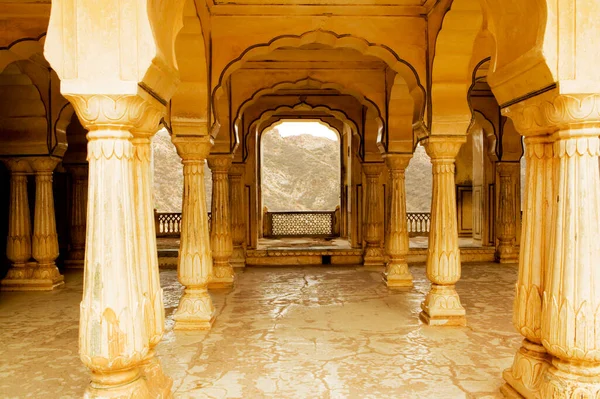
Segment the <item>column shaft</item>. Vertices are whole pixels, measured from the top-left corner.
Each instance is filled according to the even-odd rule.
[[[154,355],[154,349],[161,339],[164,332],[164,315],[163,292],[160,284],[152,192],[152,183],[151,160],[152,156],[151,137],[154,131],[133,130],[133,151],[134,201],[137,221],[135,235],[138,250],[137,255],[140,266],[140,286],[145,302],[145,320],[149,342],[149,351],[142,365],[142,372],[148,383],[148,387],[153,397],[169,397],[172,384],[172,380],[164,374],[158,360]]]
[[[514,263],[518,261],[518,251],[516,247],[517,212],[516,205],[518,203],[516,199],[516,183],[515,178],[520,172],[520,163],[497,162],[496,166],[499,177],[499,200],[498,215],[496,219],[497,234],[498,240],[495,257],[499,263]]]
[[[32,278],[36,280],[40,280],[40,285],[44,285],[45,289],[51,290],[64,284],[64,278],[60,273],[54,262],[59,255],[58,234],[57,236],[52,180],[53,169],[57,166],[59,159],[48,157],[37,158],[32,161],[32,166],[35,171],[36,189],[34,219],[34,225],[32,241],[32,254],[34,259],[38,262],[38,266],[34,268]]]
[[[0,288],[5,291],[17,291],[35,289],[34,283],[31,279],[33,271],[33,267],[30,262],[32,253],[31,240],[31,220],[27,189],[27,175],[31,170],[29,163],[25,160],[13,159],[4,161],[11,172],[10,185],[9,226],[7,240],[7,257],[12,263],[5,278],[1,282]]]
[[[150,395],[145,380],[139,378],[141,361],[148,355],[149,341],[145,318],[147,307],[140,285],[139,254],[136,233],[136,217],[134,199],[133,164],[133,148],[128,130],[105,129],[98,127],[88,133],[88,151],[89,173],[87,230],[84,273],[84,291],[80,311],[80,355],[84,364],[92,370],[92,381],[87,393],[87,397],[99,397],[107,390],[116,397],[120,395],[127,397]]]
[[[542,295],[544,290],[544,279],[550,245],[550,232],[552,217],[550,206],[553,196],[552,144],[547,136],[525,138],[526,175],[525,206],[523,216],[523,231],[521,237],[521,249],[519,259],[519,272],[514,303],[513,322],[514,326],[524,337],[523,344],[516,354],[511,368],[502,373],[506,383],[501,389],[508,397],[515,392],[527,399],[537,398],[543,375],[550,364],[550,357],[541,343],[540,331]]]
[[[600,176],[598,170],[598,158],[600,154],[600,121],[588,124],[573,124],[554,133],[554,176],[556,185],[552,203],[553,222],[551,232],[551,242],[542,305],[541,337],[542,343],[548,352],[554,356],[552,366],[546,374],[545,385],[542,389],[542,396],[550,398],[600,398],[600,268],[598,264],[600,257]],[[581,115],[580,107],[568,110],[576,115]],[[600,100],[600,96],[596,96],[595,101]]]
[[[204,182],[204,170],[205,160],[212,145],[209,137],[197,138],[187,138],[182,136],[172,139],[183,161],[184,187],[182,207],[182,218],[178,272],[179,281],[185,288],[174,317],[175,321],[175,329],[187,330],[210,329],[215,318],[215,310],[207,289],[213,270],[213,266],[208,225],[208,214],[206,206],[206,196]]]
[[[232,163],[232,155],[215,155],[208,158],[208,164],[212,172],[212,179],[213,185],[211,211],[212,216],[211,223],[211,232],[210,237],[213,260],[213,275],[209,287],[212,288],[227,288],[233,286],[235,274],[231,265],[230,261],[233,251],[233,246],[231,230],[230,208],[229,201],[229,187],[228,172]]]
[[[386,281],[388,287],[413,287],[413,277],[409,270],[406,259],[409,249],[409,241],[406,211],[405,170],[409,163],[412,154],[404,155],[389,154],[385,158],[389,171],[390,193],[390,209],[388,223],[386,245],[386,251],[389,258],[386,269]]]
[[[366,199],[366,207],[364,226],[364,236],[366,243],[364,258],[364,268],[379,271],[384,267],[384,254],[382,246],[383,230],[382,210],[383,206],[379,181],[380,176],[383,168],[383,164],[363,164],[363,169],[366,176],[366,187],[367,192]]]
[[[87,203],[88,169],[87,165],[79,165],[77,166],[69,166],[68,169],[71,173],[73,181],[72,186],[72,198],[70,228],[70,247],[68,255],[64,266],[72,268],[83,268],[85,247],[86,225]]]
[[[455,158],[461,146],[465,141],[465,137],[445,137],[435,136],[427,139],[424,145],[432,161],[433,181],[433,189],[431,213],[431,222],[426,269],[427,278],[432,282],[431,289],[421,306],[423,310],[420,315],[421,319],[426,323],[432,325],[449,325],[453,326],[466,324],[465,312],[455,288],[456,282],[460,279],[461,271],[460,252],[458,242],[457,217],[455,185]]]
[[[231,227],[233,246],[233,252],[230,263],[234,267],[245,267],[245,247],[246,223],[244,201],[244,189],[243,174],[246,166],[242,164],[234,164],[229,171],[230,199],[231,215]]]

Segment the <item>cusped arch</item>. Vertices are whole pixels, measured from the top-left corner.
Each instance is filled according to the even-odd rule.
[[[465,0],[455,0],[444,18],[442,26],[436,41],[432,70],[430,99],[431,103],[430,111],[430,129],[431,135],[442,134],[466,135],[472,118],[471,111],[467,96],[470,87],[472,83],[470,66],[473,58],[473,51],[476,40],[482,29],[484,21],[481,5],[477,1]]]
[[[259,136],[265,129],[264,124],[272,117],[279,114],[286,113],[309,112],[317,114],[322,113],[333,116],[335,118],[348,125],[356,135],[359,131],[358,126],[355,121],[348,117],[344,111],[321,105],[314,107],[308,104],[302,102],[292,106],[280,106],[274,109],[265,110],[259,117],[252,121],[245,135],[244,144],[246,147],[250,141],[247,137],[252,133]],[[248,152],[249,148],[246,148],[246,152]]]
[[[478,111],[473,111],[473,116],[474,122],[471,129],[475,129],[480,128],[482,131],[487,143],[488,156],[491,161],[495,162],[499,160],[496,129],[494,127],[493,123],[482,113]]]
[[[218,111],[216,106],[219,100],[225,93],[224,84],[234,72],[240,69],[247,60],[265,55],[282,48],[297,48],[312,44],[320,44],[332,48],[343,48],[356,50],[363,55],[377,57],[386,63],[391,70],[395,71],[402,81],[397,83],[401,86],[405,85],[414,102],[415,116],[415,123],[422,119],[425,102],[425,89],[421,84],[416,70],[406,61],[402,59],[387,46],[372,43],[364,39],[351,35],[339,35],[330,31],[316,30],[307,32],[301,35],[287,35],[278,37],[268,42],[248,48],[237,58],[229,63],[222,72],[212,94],[212,101],[215,114],[215,123],[219,123]]]
[[[208,63],[206,53],[206,44],[200,19],[196,13],[193,1],[186,1],[183,14],[183,25],[175,41],[175,54],[181,82],[171,100],[170,115],[171,123],[177,134],[188,127],[194,130],[193,134],[198,134],[197,129],[204,127],[206,131],[201,134],[208,134],[209,114],[210,110],[209,95]]]
[[[317,114],[320,113],[324,113],[332,116],[350,126],[354,132],[358,132],[358,125],[341,110],[332,108],[322,105],[314,107],[308,104],[302,102],[292,106],[281,106],[274,109],[266,110],[255,120],[250,125],[249,133],[250,132],[254,131],[260,135],[265,128],[263,124],[273,116],[283,113],[308,112]]]
[[[39,55],[37,62],[42,63],[43,67],[48,67],[49,65],[43,57],[43,50],[46,37],[46,33],[44,33],[36,38],[26,38],[17,40],[6,47],[0,48],[0,74],[4,71],[6,67],[14,62],[24,60],[31,60],[34,56]]]
[[[356,99],[376,116],[376,121],[380,130],[383,130],[383,121],[380,110],[374,102],[356,90],[349,89],[337,83],[325,82],[310,78],[307,78],[291,82],[281,82],[268,88],[264,88],[256,92],[251,98],[246,100],[239,108],[234,123],[234,127],[236,135],[241,133],[242,118],[245,110],[257,102],[261,98],[267,95],[274,94],[282,90],[290,90],[307,88],[322,89],[326,90],[329,89],[335,90],[343,94],[352,96]]]

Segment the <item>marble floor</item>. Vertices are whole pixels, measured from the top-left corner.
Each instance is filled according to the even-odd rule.
[[[416,288],[406,291],[391,291],[385,287],[379,274],[351,267],[330,267],[248,268],[239,274],[235,290],[212,293],[218,315],[212,330],[207,333],[174,332],[172,318],[180,293],[175,270],[161,271],[167,316],[166,333],[157,351],[165,373],[172,377],[174,397],[181,398],[413,398],[433,399],[454,398],[500,398],[501,371],[509,366],[521,339],[511,325],[513,287],[517,270],[516,265],[468,264],[463,267],[463,277],[457,289],[467,310],[468,327],[429,327],[418,322],[419,305],[428,289],[423,266],[412,266]],[[80,398],[88,382],[88,373],[79,360],[77,351],[78,307],[82,288],[82,272],[73,271],[66,274],[66,287],[49,293],[0,293],[0,398]]]

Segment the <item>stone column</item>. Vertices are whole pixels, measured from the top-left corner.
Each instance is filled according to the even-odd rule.
[[[35,281],[31,279],[35,263],[32,265],[30,261],[32,253],[31,242],[31,229],[30,212],[27,189],[27,174],[31,172],[31,168],[28,162],[22,159],[15,158],[3,160],[11,172],[10,187],[9,223],[7,241],[7,257],[12,263],[5,278],[1,281],[0,286],[1,290],[6,291],[23,291],[36,289]]]
[[[387,232],[386,245],[386,251],[389,258],[386,269],[386,281],[388,287],[413,287],[413,277],[409,270],[406,259],[409,249],[409,240],[406,213],[405,170],[413,154],[389,154],[384,157],[389,170],[390,194],[390,209]]]
[[[150,120],[157,124],[164,110],[163,105],[141,90],[139,95],[68,95],[88,133],[88,160],[89,168],[86,248],[85,252],[83,296],[80,308],[79,350],[82,361],[92,372],[92,380],[85,394],[87,398],[150,397],[150,390],[146,378],[140,378],[143,364],[150,355],[150,335],[153,331],[150,301],[143,288],[139,245],[143,245],[138,234],[138,210],[141,204],[135,202],[137,183],[134,176],[135,154],[130,130]],[[155,247],[146,250],[157,252]]]
[[[160,398],[170,397],[172,382],[163,372],[159,361],[154,355],[155,348],[162,338],[164,331],[164,323],[165,315],[163,301],[163,291],[160,285],[158,258],[154,218],[152,172],[152,157],[151,138],[158,128],[151,118],[143,128],[137,128],[132,131],[134,200],[137,221],[136,225],[135,238],[137,242],[137,258],[140,265],[140,286],[145,302],[145,320],[149,343],[149,351],[142,365],[142,372],[148,383],[148,387],[153,397]]]
[[[174,317],[175,321],[175,329],[188,330],[210,329],[215,318],[215,310],[207,289],[213,270],[213,264],[211,252],[204,180],[204,165],[212,144],[210,137],[189,137],[181,136],[172,139],[183,162],[184,188],[182,206],[182,219],[180,241],[180,251],[178,267],[178,279],[185,289]]]
[[[600,178],[598,170],[600,123],[600,113],[595,111],[595,120],[574,122],[564,126],[554,135],[554,165],[555,189],[552,204],[553,218],[549,259],[542,302],[541,336],[544,347],[553,356],[552,365],[546,375],[542,397],[555,398],[600,398]],[[589,98],[579,104],[579,99],[565,99],[564,109],[570,115],[585,115],[589,108]],[[597,108],[600,101],[600,95],[592,96]]]
[[[229,201],[229,187],[228,172],[232,164],[232,157],[229,153],[228,155],[212,155],[208,157],[208,165],[212,172],[212,180],[213,184],[211,210],[212,217],[210,237],[213,260],[213,275],[209,287],[215,289],[232,287],[235,275],[232,267],[230,261],[233,251],[233,246],[231,230],[230,208]]]
[[[520,164],[513,162],[496,162],[496,170],[499,176],[499,201],[498,214],[496,219],[496,223],[498,242],[495,255],[496,259],[499,263],[516,263],[518,260],[518,251],[516,247],[517,211],[516,207],[517,201],[515,188],[518,180],[516,178],[520,172]]]
[[[229,171],[230,198],[231,214],[231,229],[233,245],[233,252],[230,263],[234,268],[238,267],[245,268],[245,246],[246,228],[245,215],[246,209],[244,206],[244,184],[242,179],[245,168],[245,164],[234,164]]]
[[[514,303],[513,323],[515,327],[524,337],[523,344],[516,354],[511,368],[502,373],[506,383],[500,390],[508,397],[538,398],[543,376],[550,364],[550,357],[541,343],[541,311],[545,272],[550,250],[550,230],[552,222],[551,204],[553,200],[553,158],[552,143],[547,135],[529,137],[525,139],[526,174],[525,206],[523,216],[523,231],[521,237],[519,264],[519,272]]]
[[[86,227],[88,176],[88,165],[68,165],[67,168],[72,177],[72,198],[70,228],[70,248],[65,261],[65,266],[69,268],[83,268],[84,262]]]
[[[366,244],[364,259],[364,267],[369,270],[381,271],[384,265],[384,254],[382,246],[383,232],[382,209],[383,205],[381,197],[381,187],[379,180],[383,168],[383,164],[363,164],[363,170],[366,176],[366,208],[364,226],[364,236]]]
[[[460,279],[461,271],[460,252],[458,242],[457,217],[455,182],[455,158],[461,146],[467,139],[462,136],[430,136],[424,143],[427,153],[431,157],[433,178],[433,188],[430,229],[426,270],[427,277],[432,283],[430,291],[421,305],[422,310],[420,317],[424,322],[430,325],[441,325],[460,326],[466,324],[465,312],[455,288],[456,282]]]
[[[545,163],[551,163],[552,171],[545,174],[546,186],[536,181],[533,186],[528,182],[528,191],[545,192],[544,207],[548,201],[551,210],[544,215],[545,222],[538,219],[526,221],[525,234],[529,234],[529,223],[542,224],[544,231],[538,238],[537,250],[546,252],[547,258],[539,255],[537,263],[546,269],[532,279],[530,285],[536,285],[536,279],[541,278],[541,318],[530,323],[535,326],[539,323],[539,336],[541,343],[552,358],[552,365],[542,372],[540,387],[535,396],[529,397],[574,399],[600,397],[600,269],[598,265],[600,254],[600,177],[598,170],[600,123],[600,94],[559,94],[557,90],[552,90],[508,107],[502,111],[513,120],[518,131],[526,136],[551,134],[553,160]],[[540,299],[535,290],[530,296],[526,311],[531,319],[535,319]],[[550,151],[544,146],[544,158],[549,157]],[[524,263],[520,263],[521,269],[528,266]],[[538,150],[537,158],[542,146],[535,146]],[[546,185],[551,180],[552,190]],[[521,275],[528,270],[520,270]]]
[[[35,173],[36,189],[35,200],[34,223],[32,242],[32,254],[38,265],[33,271],[32,279],[39,280],[39,285],[44,287],[44,289],[51,290],[64,284],[64,278],[60,273],[54,262],[59,254],[58,237],[56,227],[56,221],[53,192],[52,177],[53,171],[60,161],[60,159],[49,157],[34,158],[31,162]]]

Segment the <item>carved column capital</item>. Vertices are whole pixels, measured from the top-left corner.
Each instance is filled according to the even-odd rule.
[[[207,159],[209,167],[213,173],[217,172],[217,173],[221,172],[222,173],[228,173],[232,165],[233,159],[233,154],[226,154],[222,155],[220,154],[218,155],[209,155]]]
[[[362,166],[364,172],[368,179],[369,178],[378,179],[384,169],[384,164],[382,163],[363,163]]]
[[[12,173],[17,174],[32,174],[33,170],[30,163],[28,158],[6,158],[2,160],[6,166]]]
[[[137,95],[131,95],[117,94],[113,95],[99,94],[65,94],[66,98],[72,103],[84,127],[90,131],[113,127],[117,127],[121,130],[141,129],[143,131],[150,131],[154,127],[158,126],[160,119],[165,115],[166,109],[164,105],[141,89]]]
[[[61,161],[61,159],[47,156],[49,157],[35,157],[30,159],[30,164],[33,170],[38,173],[52,173]]]
[[[235,163],[237,164],[232,164],[231,168],[230,168],[228,173],[231,178],[241,178],[244,174],[246,169],[245,164],[241,164]]]
[[[67,164],[66,163],[65,168],[70,175],[76,180],[82,180],[88,179],[89,170],[89,166],[86,164]]]
[[[427,153],[430,157],[432,162],[443,160],[450,160],[453,162],[458,154],[462,145],[466,142],[466,136],[431,136],[421,142],[425,148]]]
[[[209,136],[198,136],[194,137],[180,136],[172,137],[172,141],[176,148],[177,152],[184,162],[188,161],[199,160],[203,161],[207,159],[213,144],[212,138]]]
[[[413,154],[386,154],[384,157],[386,165],[390,171],[400,171],[404,172],[408,166],[410,161],[412,158]]]
[[[519,133],[525,136],[529,136],[553,133],[559,130],[565,130],[572,127],[600,127],[600,94],[559,94],[556,89],[503,108],[502,113],[511,119]]]

